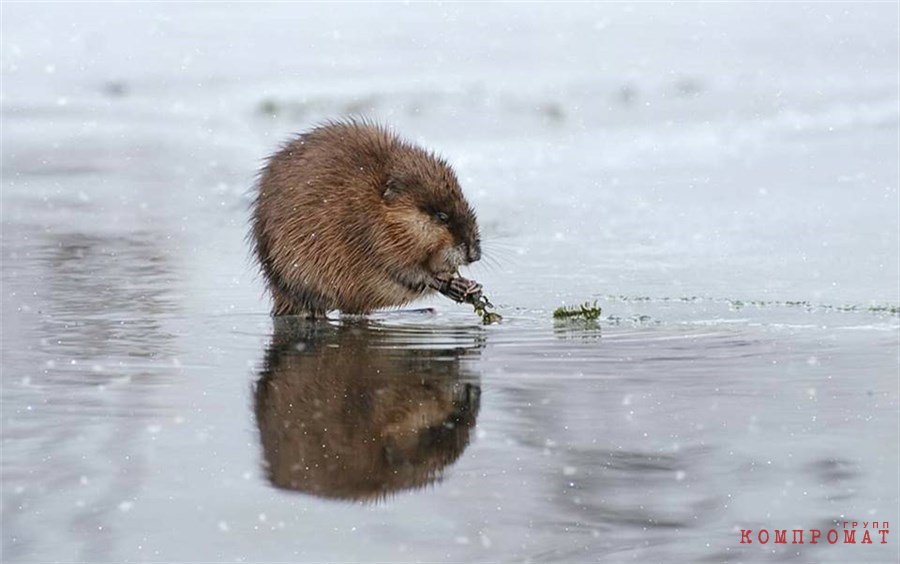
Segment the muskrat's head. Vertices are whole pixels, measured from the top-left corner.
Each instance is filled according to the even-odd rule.
[[[481,259],[481,241],[475,213],[465,198],[453,171],[445,161],[417,147],[404,145],[396,151],[382,187],[382,197],[391,241],[397,256],[404,256],[405,264],[395,265],[404,271],[396,273],[413,284],[428,284],[435,278],[445,278],[455,274],[459,267]]]

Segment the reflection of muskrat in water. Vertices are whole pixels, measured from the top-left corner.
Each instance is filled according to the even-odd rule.
[[[479,260],[482,251],[474,212],[463,195],[454,172],[446,162],[419,147],[403,141],[383,127],[352,121],[326,124],[301,135],[272,156],[261,175],[252,218],[252,235],[256,255],[274,300],[273,314],[321,317],[334,308],[347,313],[367,313],[380,308],[405,304],[436,288],[460,302],[478,285],[455,277],[458,267]],[[462,280],[466,288],[449,288],[450,280]]]
[[[274,486],[324,497],[357,500],[377,500],[392,492],[425,486],[440,478],[444,468],[459,457],[468,444],[478,410],[480,390],[476,384],[464,382],[461,358],[470,352],[465,349],[418,349],[397,347],[390,331],[362,322],[337,327],[304,321],[287,331],[276,328],[255,393],[255,410],[268,478]]]

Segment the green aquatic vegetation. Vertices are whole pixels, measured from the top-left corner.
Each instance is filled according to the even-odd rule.
[[[884,305],[873,305],[868,307],[868,311],[874,313],[886,313],[892,315],[896,315],[900,314],[900,306],[888,304]]]
[[[595,320],[599,318],[602,312],[601,308],[597,306],[597,300],[593,302],[586,302],[578,306],[569,306],[571,307],[562,306],[553,311],[553,319],[564,319],[579,318],[587,320]]]
[[[466,295],[465,302],[472,305],[476,314],[480,316],[484,325],[488,325],[502,322],[502,316],[496,312],[490,311],[494,306],[482,292],[478,291],[477,293]]]

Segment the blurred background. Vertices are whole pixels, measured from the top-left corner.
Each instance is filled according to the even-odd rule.
[[[897,560],[897,547],[740,547],[735,527],[818,527],[848,515],[897,521],[900,185],[900,31],[898,5],[878,2],[732,3],[477,4],[3,3],[2,8],[2,132],[3,560],[622,560],[632,558],[699,560]],[[245,240],[254,175],[284,140],[324,120],[348,116],[373,117],[449,159],[480,216],[487,258],[469,270],[508,319],[502,327],[481,329],[466,308],[434,298],[434,319],[376,317],[362,341],[342,333],[290,338],[365,356],[371,347],[401,350],[384,371],[451,377],[481,389],[477,431],[457,440],[445,475],[429,466],[433,484],[382,504],[352,505],[272,488],[266,472],[251,389],[307,362],[285,357]],[[554,307],[596,299],[605,310],[599,326],[553,324]],[[459,419],[477,395],[447,390]]]
[[[325,119],[351,115],[373,117],[444,154],[456,168],[491,237],[516,237],[515,249],[547,262],[572,248],[570,237],[582,241],[571,269],[601,282],[609,294],[677,290],[752,298],[819,299],[828,303],[886,301],[897,297],[897,48],[895,8],[884,4],[619,4],[606,5],[440,6],[392,4],[213,5],[10,5],[4,10],[3,95],[7,217],[31,212],[16,199],[19,192],[55,197],[59,213],[74,211],[97,228],[166,226],[166,234],[209,228],[208,221],[243,223],[247,196],[263,159],[289,136]],[[236,251],[236,241],[216,230],[205,242]],[[64,187],[46,177],[69,179]]]

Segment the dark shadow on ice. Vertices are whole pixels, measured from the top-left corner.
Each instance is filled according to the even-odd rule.
[[[480,389],[477,376],[466,369],[465,358],[479,355],[478,335],[460,331],[388,327],[373,321],[318,322],[278,318],[255,392],[255,411],[268,478],[275,487],[336,499],[377,501],[394,492],[426,486],[440,479],[446,467],[456,461],[468,445],[479,407]]]

